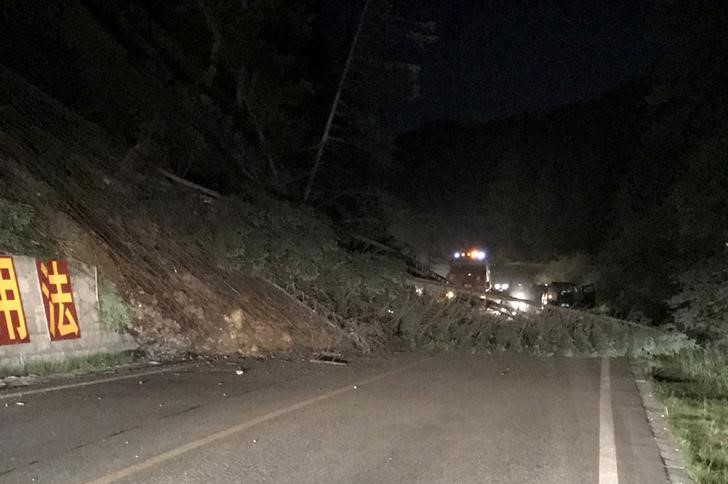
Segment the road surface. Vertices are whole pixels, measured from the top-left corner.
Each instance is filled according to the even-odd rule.
[[[64,381],[61,388],[34,388],[20,396],[7,390],[0,393],[0,482],[117,482],[182,483],[186,482],[315,483],[665,483],[667,477],[626,360],[541,358],[518,355],[478,355],[449,353],[432,355],[410,354],[357,359],[346,366],[319,365],[305,360],[239,361],[187,364],[100,377],[107,381]]]

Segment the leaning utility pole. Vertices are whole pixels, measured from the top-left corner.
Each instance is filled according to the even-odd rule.
[[[340,100],[342,91],[351,63],[360,34],[364,23],[365,17],[370,1],[366,0],[360,16],[359,22],[349,50],[342,74],[340,79],[323,133],[319,143],[318,148],[313,166],[309,176],[303,199],[304,203],[308,201],[315,177],[321,164],[323,152],[330,136],[330,132],[337,110]]]

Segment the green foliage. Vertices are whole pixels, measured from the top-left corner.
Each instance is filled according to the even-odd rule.
[[[25,235],[30,227],[34,212],[33,208],[27,205],[14,203],[0,198],[0,244],[7,250],[12,251],[16,251],[25,245]]]
[[[45,256],[51,252],[53,244],[38,233],[33,226],[36,211],[30,206],[0,198],[0,251],[22,255],[37,256]]]
[[[117,332],[123,332],[129,329],[131,322],[128,305],[120,295],[112,288],[101,286],[99,293],[99,313],[100,323],[107,328]]]
[[[602,262],[605,284],[611,298],[625,315],[633,316],[640,313],[647,318],[660,323],[668,322],[671,317],[679,318],[679,325],[700,338],[720,337],[716,330],[726,322],[719,312],[725,284],[725,253],[725,245],[728,240],[728,199],[725,194],[728,190],[728,138],[722,136],[715,138],[705,138],[681,153],[680,169],[672,168],[672,180],[655,184],[664,174],[646,177],[651,182],[637,183],[631,188],[624,188],[625,207],[622,212],[621,232],[603,255]],[[638,211],[626,207],[640,207]]]
[[[294,208],[286,203],[267,200],[256,204],[238,203],[217,226],[215,234],[215,244],[218,261],[224,266],[282,284],[316,281],[326,269],[346,262],[346,253],[338,247],[338,242],[330,224],[323,218],[307,208]]]
[[[714,345],[709,347],[683,351],[671,357],[664,357],[650,361],[651,371],[658,393],[665,405],[668,419],[684,451],[691,476],[698,483],[728,483],[728,462],[725,457],[728,453],[728,407],[728,356],[725,345]]]
[[[670,303],[674,310],[675,323],[685,332],[701,341],[728,341],[728,247],[712,257],[700,262],[680,275],[679,280],[681,291],[670,299]]]
[[[676,310],[680,325],[700,337],[713,337],[722,319],[715,311],[716,321],[708,322],[709,305],[720,296],[708,289],[707,274],[720,272],[720,266],[708,267],[708,261],[719,262],[712,257],[728,240],[728,200],[725,196],[728,185],[728,139],[726,135],[726,91],[721,87],[728,82],[726,63],[728,47],[722,26],[728,18],[728,7],[719,0],[672,0],[658,3],[648,19],[652,31],[650,37],[662,55],[651,92],[646,99],[649,105],[643,136],[643,149],[633,155],[634,159],[622,176],[615,234],[604,258],[605,273],[612,297],[624,314],[637,311],[658,324],[671,319],[670,309]],[[716,59],[707,66],[706,59]]]
[[[366,252],[349,251],[341,247],[344,237],[335,233],[331,222],[308,207],[294,207],[284,202],[264,200],[255,204],[237,203],[220,221],[216,229],[214,239],[216,258],[221,266],[263,278],[277,284],[310,306],[327,315],[345,329],[352,329],[355,324],[359,333],[368,334],[370,328],[378,334],[387,309],[405,288],[406,266],[402,260]],[[362,347],[372,343],[367,338],[361,338]]]

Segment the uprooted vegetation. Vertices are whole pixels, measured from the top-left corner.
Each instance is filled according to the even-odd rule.
[[[505,318],[480,310],[445,324],[438,320],[433,322],[429,331],[420,329],[415,340],[427,345],[438,345],[445,348],[470,347],[487,351],[509,351],[533,353],[541,355],[582,356],[590,357],[601,356],[621,356],[644,357],[673,354],[693,346],[692,342],[679,332],[668,332],[615,319],[600,317],[558,308],[543,308],[514,314]]]
[[[17,188],[17,207],[24,207],[14,222],[16,238],[9,250],[24,251],[19,243],[31,229],[56,242],[52,252],[94,264],[110,292],[102,291],[104,317],[114,329],[127,328],[153,357],[167,357],[185,353],[244,353],[314,349],[355,349],[365,352],[388,348],[477,348],[487,351],[503,350],[572,355],[670,353],[688,343],[678,335],[604,319],[587,319],[550,311],[504,317],[463,302],[418,295],[408,281],[407,264],[397,252],[361,241],[367,239],[337,229],[330,219],[313,209],[277,200],[259,191],[224,197],[173,183],[156,171],[143,169],[148,152],[136,145],[130,150],[101,129],[79,118],[8,71],[1,71],[0,100],[6,98],[0,156],[6,184]]]
[[[418,294],[410,283],[405,262],[391,253],[372,250],[352,250],[349,235],[337,233],[329,220],[311,210],[268,199],[254,203],[238,202],[227,206],[217,214],[218,222],[210,238],[218,261],[224,268],[245,272],[272,282],[343,329],[359,350],[368,351],[385,348],[415,349],[420,348],[440,349],[473,348],[485,351],[518,351],[548,354],[593,356],[598,355],[647,355],[676,353],[692,344],[681,333],[663,331],[611,318],[555,308],[535,309],[509,314],[497,313],[480,304],[444,298],[441,294]]]
[[[252,353],[306,348],[315,349],[342,345],[339,333],[321,317],[269,284],[236,271],[227,271],[218,267],[206,239],[184,236],[205,230],[205,220],[226,201],[215,202],[166,181],[156,171],[128,170],[129,164],[144,163],[138,150],[129,150],[110,134],[80,118],[9,71],[0,69],[0,103],[4,106],[0,124],[0,165],[4,184],[16,199],[13,203],[32,211],[32,224],[14,222],[16,239],[2,249],[12,252],[27,252],[16,240],[25,240],[27,231],[32,230],[45,235],[56,243],[52,253],[78,259],[98,267],[100,279],[116,289],[128,308],[129,330],[145,348],[157,358],[187,353]],[[123,323],[124,316],[116,313],[118,323]]]
[[[275,284],[343,329],[360,351],[370,351],[384,348],[473,349],[487,351],[520,351],[546,355],[610,356],[672,354],[692,345],[682,333],[664,331],[601,316],[554,308],[502,313],[486,309],[485,305],[444,298],[441,294],[419,294],[409,282],[406,265],[401,258],[374,250],[351,250],[347,234],[337,234],[328,220],[307,208],[298,208],[282,202],[269,201],[254,203],[237,202],[217,215],[223,222],[217,224],[212,238],[218,263],[227,268],[261,277]]]

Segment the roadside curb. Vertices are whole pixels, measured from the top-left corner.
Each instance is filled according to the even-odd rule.
[[[146,365],[128,367],[124,366],[76,375],[72,373],[54,375],[52,379],[42,381],[26,386],[10,387],[0,391],[0,401],[19,398],[30,395],[43,394],[61,390],[91,386],[109,382],[177,371],[193,362],[185,362],[157,367]]]
[[[641,366],[633,360],[630,360],[632,373],[642,401],[644,409],[654,437],[658,445],[660,455],[667,474],[670,484],[694,484],[693,480],[688,475],[683,457],[665,417],[664,407],[656,399],[652,383]]]

